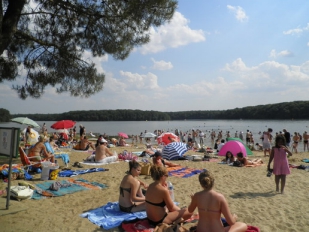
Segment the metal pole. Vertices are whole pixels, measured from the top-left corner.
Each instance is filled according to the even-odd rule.
[[[14,142],[15,136],[15,129],[12,128],[11,139],[11,147],[10,151],[11,151],[9,162],[9,167],[8,180],[7,197],[6,208],[8,211],[9,207],[10,195],[11,182],[12,166],[12,160],[14,151],[14,147],[15,141]]]

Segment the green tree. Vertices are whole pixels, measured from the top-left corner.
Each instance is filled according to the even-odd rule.
[[[27,0],[0,0],[1,7],[0,24],[0,83],[5,80],[14,81],[18,76],[18,70],[20,66],[27,71],[25,82],[21,85],[12,86],[23,100],[30,96],[38,99],[43,93],[46,86],[57,86],[57,93],[68,92],[73,96],[87,97],[102,90],[105,77],[103,73],[98,73],[93,62],[84,60],[82,56],[84,51],[91,51],[93,56],[102,56],[109,53],[116,59],[122,60],[128,57],[133,48],[149,42],[149,30],[151,26],[157,27],[171,19],[177,6],[177,0],[64,0],[33,0],[34,4]]]
[[[11,118],[10,112],[7,110],[3,108],[0,108],[0,122],[9,122]]]

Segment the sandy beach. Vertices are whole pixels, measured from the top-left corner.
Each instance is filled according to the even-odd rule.
[[[215,162],[201,161],[175,161],[182,165],[194,168],[205,168],[213,172],[215,176],[215,189],[225,195],[227,199],[232,212],[238,214],[238,220],[257,227],[264,231],[305,231],[309,226],[308,192],[308,182],[309,172],[293,168],[287,178],[285,194],[279,194],[275,192],[274,175],[267,177],[266,172],[268,157],[264,158],[262,152],[255,151],[252,158],[262,158],[265,164],[257,167],[233,167]],[[80,217],[80,214],[104,205],[108,202],[118,202],[118,191],[120,182],[128,167],[128,162],[120,161],[120,162],[96,167],[108,167],[109,171],[92,173],[81,175],[75,177],[106,184],[108,188],[97,190],[88,190],[53,198],[38,200],[29,199],[21,201],[11,200],[11,204],[19,206],[25,210],[12,214],[7,214],[0,216],[1,231],[7,232],[12,231],[120,231],[116,228],[105,230],[92,223],[88,219]],[[190,194],[201,190],[198,181],[198,174],[188,178],[169,177],[175,188],[175,199],[181,206],[187,206],[190,202]],[[82,170],[71,166],[77,161],[82,161],[90,153],[71,151],[66,151],[70,156],[70,168]],[[304,164],[301,160],[309,157],[309,152],[294,154],[289,159],[290,163],[295,165]],[[123,150],[134,151],[141,151],[145,148],[141,143],[138,147],[110,148],[120,154]],[[141,175],[140,179],[149,184],[153,181],[149,176]],[[31,184],[41,183],[40,174],[36,174]],[[1,212],[5,207],[4,196],[1,196]],[[1,179],[0,190],[5,189],[6,185]],[[6,159],[0,158],[1,164],[6,163]],[[19,180],[14,180],[11,185],[17,185]],[[15,159],[13,163],[20,163],[19,159]],[[94,167],[84,165],[84,169]],[[59,176],[57,180],[67,179]],[[190,156],[195,153],[189,152]]]

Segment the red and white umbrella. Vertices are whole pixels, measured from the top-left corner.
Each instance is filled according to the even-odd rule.
[[[179,142],[179,137],[173,133],[169,132],[165,132],[167,133],[162,133],[161,135],[157,137],[157,141],[159,145],[160,144],[166,145],[172,142]]]

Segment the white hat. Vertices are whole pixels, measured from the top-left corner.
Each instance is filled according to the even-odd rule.
[[[101,138],[100,143],[107,143],[107,141],[103,138]]]

